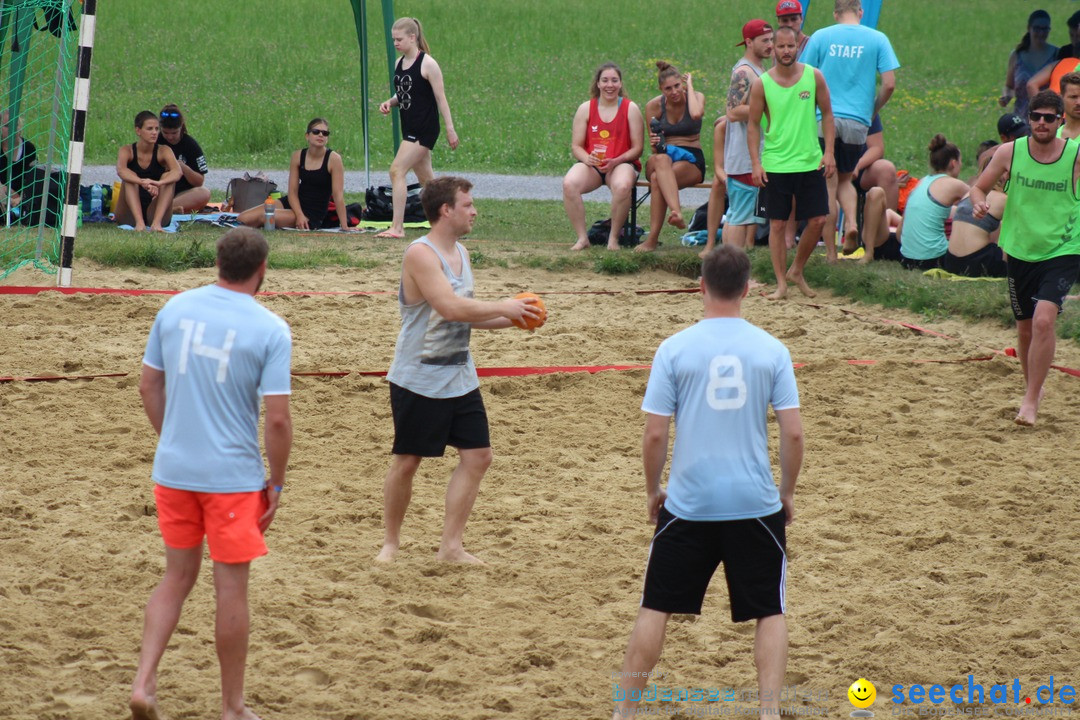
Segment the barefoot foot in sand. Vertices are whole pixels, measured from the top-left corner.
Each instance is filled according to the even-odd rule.
[[[794,274],[789,271],[786,276],[787,282],[796,284],[804,296],[812,298],[816,296],[816,292],[810,288],[802,274]]]
[[[778,300],[785,299],[787,295],[787,286],[786,285],[780,286],[772,293],[765,296],[767,300]]]
[[[440,549],[437,555],[437,560],[442,562],[485,565],[483,561],[462,549],[450,550]]]
[[[1029,406],[1023,403],[1014,421],[1016,425],[1027,427],[1033,427],[1035,424],[1037,412],[1037,408],[1034,406]]]
[[[153,695],[145,693],[141,691],[133,691],[129,706],[133,720],[162,720],[157,708],[156,699]]]
[[[398,544],[386,543],[375,558],[375,562],[380,563],[388,563],[393,562],[400,546],[396,545]]]

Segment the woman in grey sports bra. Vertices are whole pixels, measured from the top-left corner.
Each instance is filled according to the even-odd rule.
[[[951,273],[973,277],[1004,277],[1006,270],[1004,255],[996,243],[997,235],[1004,209],[1006,198],[1004,193],[993,190],[986,196],[990,206],[990,212],[980,220],[973,217],[970,197],[963,198],[956,206],[947,252],[942,261],[942,268]]]
[[[650,184],[650,225],[648,238],[635,249],[639,251],[651,251],[657,247],[665,216],[669,210],[668,223],[679,228],[686,228],[679,199],[679,189],[703,182],[705,163],[700,137],[705,98],[703,94],[694,90],[690,73],[681,76],[677,69],[663,61],[658,61],[658,84],[662,94],[648,102],[645,108],[646,121],[649,125],[652,153],[645,166],[645,174]]]

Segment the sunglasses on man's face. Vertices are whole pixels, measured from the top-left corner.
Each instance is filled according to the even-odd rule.
[[[1053,113],[1029,112],[1029,119],[1033,122],[1044,122],[1048,124],[1056,122],[1061,117],[1057,114]]]
[[[313,129],[309,131],[311,134],[320,135],[328,137],[330,136],[330,132],[327,128],[327,130]]]
[[[172,118],[176,119],[180,118],[180,113],[173,111],[164,111],[160,113],[160,118]]]

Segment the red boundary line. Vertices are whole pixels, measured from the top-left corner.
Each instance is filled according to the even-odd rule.
[[[182,291],[174,290],[103,288],[73,288],[22,286],[0,286],[0,294],[36,294],[49,291],[71,294],[81,293],[131,295],[161,294],[174,295]],[[478,368],[479,376],[516,376],[562,372],[595,372],[611,370],[647,369],[651,366],[565,366],[510,368]],[[885,318],[876,318],[843,308],[838,308],[841,312],[858,318],[874,320],[886,324],[899,326],[919,333],[959,342],[958,338],[909,323]],[[358,296],[395,295],[390,291],[290,291],[278,292],[268,291],[259,293],[260,296],[306,296],[339,295]],[[0,382],[23,381],[30,382],[87,379],[102,377],[124,377],[126,372],[100,375],[19,377],[0,377]],[[687,294],[701,292],[698,288],[647,290],[632,291],[638,295],[663,294]],[[542,295],[615,295],[617,291],[549,291],[536,293]],[[990,356],[955,360],[915,360],[916,363],[946,363],[990,360]],[[350,372],[299,372],[292,375],[307,376],[338,377],[348,375]],[[1052,364],[1051,368],[1072,376],[1080,377],[1080,370]],[[850,365],[866,365],[877,364],[878,360],[847,360]],[[1015,349],[1001,350],[986,348],[994,353],[1015,357]],[[364,371],[357,374],[369,376],[385,376],[386,371]],[[802,303],[809,308],[821,309],[826,306],[810,303]],[[806,364],[794,364],[795,369]]]
[[[927,329],[913,324],[882,318],[875,318],[842,308],[839,308],[841,312],[860,318],[875,320],[887,324],[897,325],[919,333],[938,337],[959,342],[960,340],[952,336]],[[1075,377],[1080,377],[1080,370],[1052,364],[1050,368]],[[986,347],[986,349],[998,355],[1004,355],[1015,358],[1016,350],[1010,347],[1002,350]],[[804,305],[818,309],[824,306],[808,303]],[[914,361],[918,362],[951,362],[949,361]],[[861,364],[871,364],[869,361]],[[973,358],[973,360],[985,358]]]
[[[52,382],[59,381],[90,380],[98,378],[122,377],[126,377],[128,373],[109,373],[105,374],[86,375],[68,376],[42,376],[20,377],[10,376],[0,377],[0,383],[5,383],[17,381],[28,382]]]
[[[598,366],[537,366],[476,368],[479,377],[509,377],[539,375],[558,373],[594,373],[612,371],[649,370],[651,365],[602,365]],[[19,381],[28,382],[46,382],[84,380],[115,377],[126,377],[129,373],[109,373],[105,374],[66,376],[30,376],[20,377],[14,376],[0,377],[0,383]],[[364,377],[385,377],[388,371],[295,371],[290,374],[295,377],[319,377],[338,378],[353,375]],[[952,359],[917,359],[909,362],[916,363],[955,363],[988,361],[994,359],[994,355],[977,357]],[[850,359],[845,362],[850,365],[874,365],[883,361],[871,359]],[[1080,377],[1080,371],[1053,365],[1055,369]],[[808,367],[809,363],[793,363],[793,369]]]

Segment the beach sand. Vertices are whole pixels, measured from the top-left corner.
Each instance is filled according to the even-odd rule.
[[[364,296],[274,296],[262,300],[293,326],[295,372],[352,371],[346,378],[295,378],[293,389],[294,446],[282,505],[267,538],[271,554],[253,563],[247,701],[264,718],[606,719],[638,602],[649,540],[640,456],[646,370],[483,378],[495,454],[466,533],[466,547],[489,563],[484,567],[446,566],[434,560],[451,457],[422,463],[398,561],[385,567],[371,563],[381,544],[382,483],[393,435],[385,380],[355,373],[387,369],[398,329],[396,264],[372,270],[276,271],[268,276],[267,290],[360,290],[386,293]],[[786,342],[797,364],[807,453],[788,537],[788,705],[837,717],[851,712],[845,689],[860,676],[877,684],[877,713],[889,714],[892,685],[1021,682],[1026,694],[1055,676],[1056,686],[1080,682],[1080,601],[1075,593],[1078,501],[1080,379],[1052,370],[1036,429],[1013,425],[1023,383],[1017,360],[992,353],[1016,343],[1009,327],[932,320],[830,297],[771,303],[755,293],[746,301],[745,316]],[[142,411],[136,384],[146,335],[166,295],[0,295],[2,376],[128,373],[122,378],[0,385],[0,667],[5,667],[0,718],[75,719],[123,718],[139,647],[143,607],[164,566],[150,479],[155,437]],[[695,283],[660,272],[612,278],[585,272],[485,268],[477,271],[477,296],[490,299],[524,290],[547,291],[548,325],[538,331],[474,332],[473,349],[478,367],[649,364],[659,341],[701,317],[699,294],[638,294],[643,290],[693,288]],[[701,617],[674,616],[655,682],[662,687],[755,689],[752,624],[731,624],[725,586],[716,576]],[[213,589],[207,562],[161,666],[159,700],[169,718],[211,718],[219,712],[217,662],[213,647]],[[75,277],[80,286],[183,289],[213,281],[209,270],[172,274],[104,269],[86,263]],[[703,702],[653,703],[690,718],[707,710]],[[1061,342],[1055,362],[1080,368],[1080,348]],[[919,324],[952,337],[934,337],[880,321],[885,317]],[[49,284],[40,273],[21,269],[6,284]],[[755,704],[738,700],[709,706],[713,711]]]

